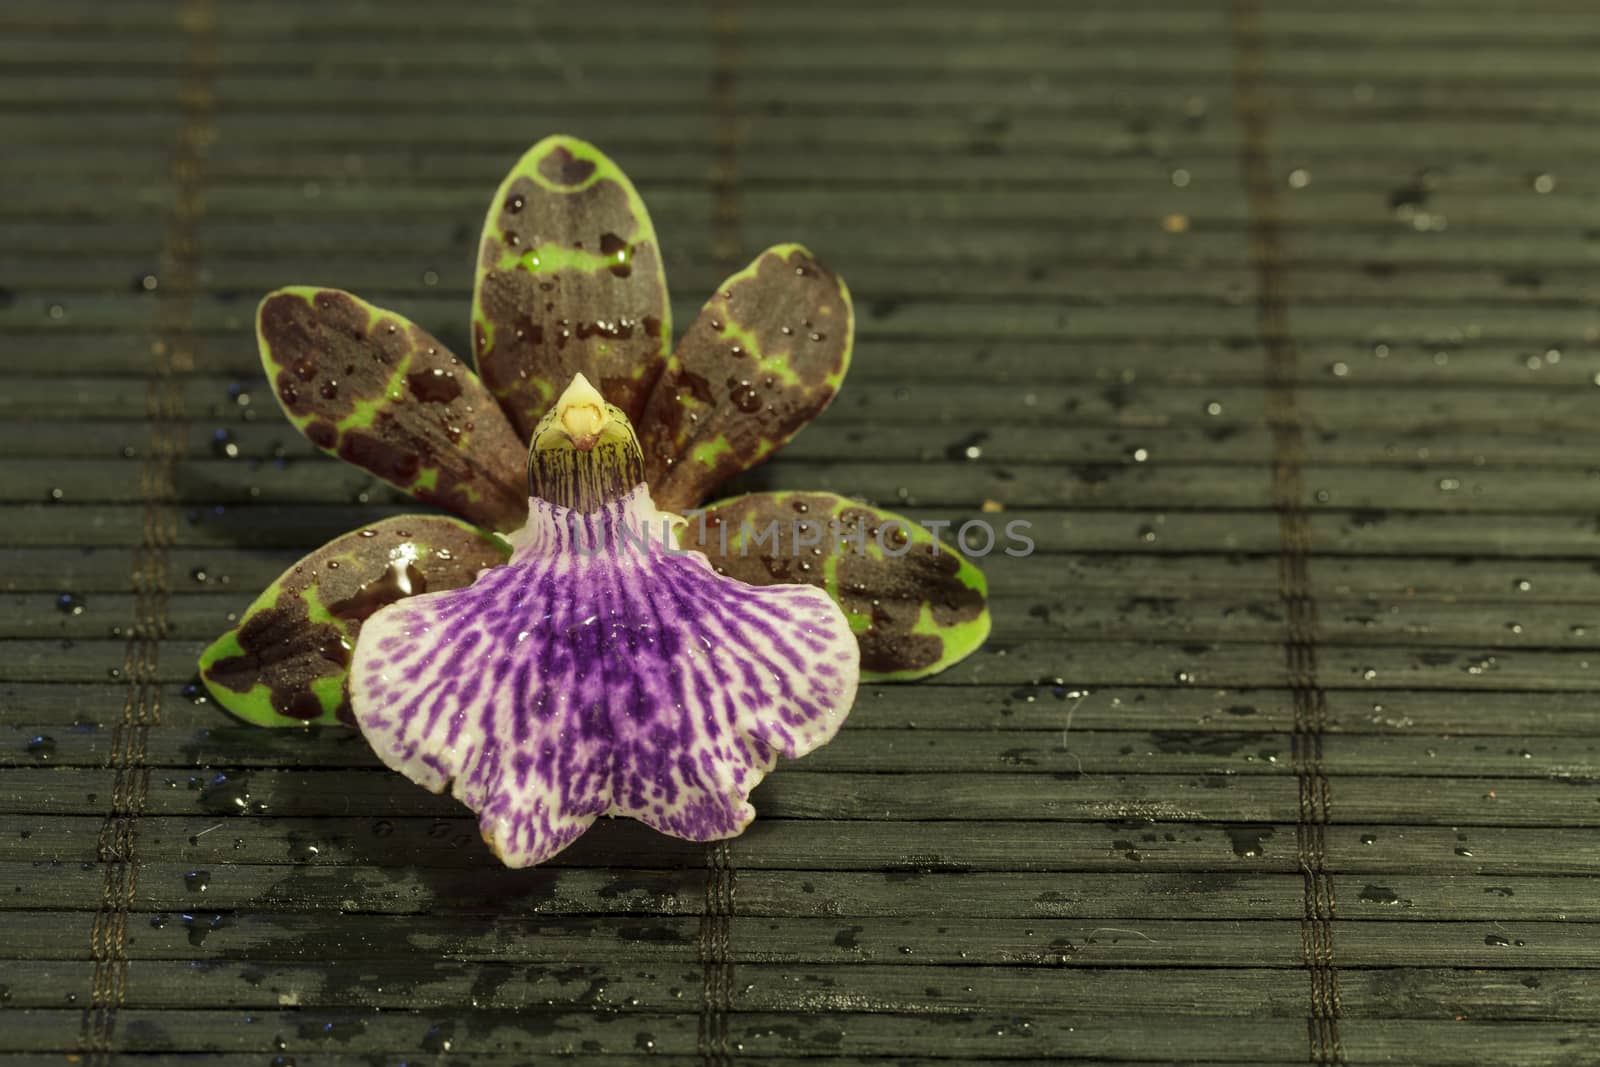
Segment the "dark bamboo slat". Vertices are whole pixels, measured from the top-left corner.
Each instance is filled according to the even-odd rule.
[[[1134,821],[1279,823],[1296,819],[1297,790],[1293,775],[1171,774],[1082,774],[1075,770],[1038,779],[1009,772],[923,773],[798,772],[774,776],[760,787],[752,802],[772,818],[901,822],[923,820]],[[1466,818],[1486,826],[1592,828],[1600,825],[1593,779],[1587,775],[1565,780],[1494,777],[1416,779],[1397,776],[1339,775],[1341,801],[1336,813],[1339,824],[1369,824],[1402,815],[1411,824],[1454,827]],[[147,797],[147,815],[177,815],[200,809],[228,815],[242,811],[304,818],[316,814],[446,817],[459,811],[455,801],[408,788],[383,771],[273,769],[228,773],[224,770],[162,775]],[[8,771],[0,788],[0,812],[10,814],[91,815],[101,808],[112,777],[103,769],[25,767]],[[1395,811],[1396,796],[1407,797],[1403,812]]]

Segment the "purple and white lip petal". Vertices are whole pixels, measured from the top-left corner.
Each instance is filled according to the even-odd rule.
[[[481,833],[508,867],[526,867],[545,860],[572,842],[600,815],[628,815],[673,836],[706,841],[738,835],[755,816],[747,797],[777,760],[805,755],[834,737],[853,704],[859,673],[859,648],[840,607],[821,589],[804,585],[754,587],[717,574],[702,553],[674,549],[662,531],[675,518],[658,510],[643,485],[587,513],[535,498],[509,564],[484,571],[470,587],[412,597],[384,608],[365,622],[355,651],[349,685],[357,723],[383,762],[435,793],[447,789],[479,814]]]

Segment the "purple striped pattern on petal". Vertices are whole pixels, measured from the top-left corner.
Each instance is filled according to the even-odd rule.
[[[747,796],[780,756],[800,757],[834,737],[853,703],[859,671],[859,649],[842,612],[825,593],[808,585],[752,587],[714,573],[703,554],[667,548],[666,516],[642,487],[588,516],[532,499],[528,527],[514,536],[511,563],[486,571],[468,588],[413,597],[377,612],[363,626],[352,663],[351,697],[358,724],[385,763],[436,793],[446,788],[479,814],[482,834],[509,867],[539,863],[570,843],[600,814],[630,815],[665,833],[698,841],[734,836],[755,816]]]

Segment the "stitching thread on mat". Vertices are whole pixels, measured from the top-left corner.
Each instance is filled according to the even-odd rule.
[[[1263,55],[1259,0],[1235,0],[1232,10],[1235,109],[1242,126],[1240,169],[1249,202],[1251,260],[1257,276],[1257,330],[1265,352],[1265,409],[1273,447],[1271,501],[1279,522],[1279,591],[1286,610],[1285,665],[1294,711],[1292,751],[1298,786],[1296,837],[1297,858],[1303,881],[1301,932],[1302,959],[1311,983],[1307,1029],[1311,1063],[1345,1063],[1339,1025],[1342,1009],[1333,933],[1336,901],[1332,879],[1326,868],[1326,834],[1330,812],[1330,784],[1323,761],[1323,739],[1327,724],[1327,703],[1318,675],[1318,610],[1308,568],[1312,545],[1303,478],[1304,434],[1298,415],[1295,387],[1298,354],[1288,319],[1289,287],[1283,274],[1279,213],[1265,101],[1261,91]]]
[[[729,1017],[733,1002],[734,970],[730,946],[730,921],[733,915],[736,881],[731,847],[727,841],[717,841],[708,845],[706,895],[698,946],[703,972],[703,997],[698,1036],[698,1047],[704,1063],[715,1065],[730,1064]]]
[[[192,301],[197,282],[196,221],[202,213],[205,148],[213,135],[215,48],[215,15],[211,0],[185,0],[178,14],[186,45],[179,95],[182,117],[168,166],[174,199],[164,232],[145,413],[150,438],[138,481],[143,508],[141,542],[133,551],[130,579],[134,595],[134,611],[121,670],[126,686],[121,716],[115,724],[106,765],[113,777],[111,806],[98,834],[96,852],[103,876],[100,902],[91,927],[92,983],[79,1037],[94,1062],[108,1062],[114,1048],[117,1012],[126,1001],[128,985],[127,927],[138,884],[137,842],[150,782],[146,754],[149,730],[161,721],[160,644],[168,630],[169,550],[176,536],[174,467],[186,448],[180,378],[193,369]]]

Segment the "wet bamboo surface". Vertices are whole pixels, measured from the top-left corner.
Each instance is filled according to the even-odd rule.
[[[0,326],[8,373],[0,432],[0,1067],[63,1061],[221,1065],[464,1062],[863,1064],[994,1062],[1589,1064],[1600,1033],[1600,377],[1600,15],[1578,0],[1310,4],[928,0],[915,11],[841,1],[555,4],[12,0],[0,14]],[[284,422],[260,376],[249,321],[261,291],[290,281],[338,285],[404,312],[464,352],[471,255],[484,199],[523,147],[556,130],[598,141],[631,173],[654,211],[681,326],[720,278],[770,242],[800,239],[849,279],[860,315],[856,364],[837,404],[746,487],[835,489],[926,519],[1030,521],[1036,554],[987,560],[996,627],[987,649],[931,682],[865,689],[840,739],[761,786],[748,833],[710,848],[607,822],[543,869],[508,873],[488,858],[464,809],[387,773],[354,734],[261,732],[191,699],[195,655],[284,567],[328,537],[406,506],[367,476],[319,456]]]

